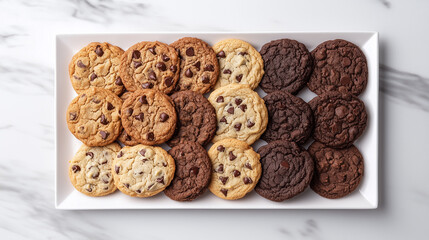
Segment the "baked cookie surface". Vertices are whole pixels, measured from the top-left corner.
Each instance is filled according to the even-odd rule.
[[[210,191],[217,196],[224,199],[231,200],[239,199],[243,197],[253,189],[259,180],[261,173],[261,165],[259,159],[259,155],[247,144],[245,142],[234,139],[224,139],[215,143],[208,152],[211,162],[213,170],[209,187]]]
[[[116,191],[111,171],[111,168],[114,158],[121,148],[117,143],[113,143],[103,147],[89,147],[83,144],[70,162],[69,167],[69,175],[71,182],[76,189],[86,195],[94,197],[107,195]]]
[[[191,90],[203,94],[208,92],[215,84],[218,78],[219,72],[219,65],[214,51],[207,43],[200,39],[190,37],[184,37],[169,45],[176,49],[181,60],[180,67],[180,75],[179,80],[176,86],[176,91]]]
[[[105,146],[115,141],[122,131],[120,112],[122,101],[119,97],[112,93],[111,91],[99,88],[90,88],[72,100],[68,107],[66,116],[68,128],[73,135],[88,146]]]
[[[214,88],[218,88],[232,83],[245,84],[249,85],[251,89],[255,89],[258,85],[264,73],[263,67],[264,63],[260,54],[255,48],[245,41],[237,39],[227,39],[216,43],[213,47],[218,59],[220,68],[218,80]]]
[[[163,149],[159,147],[148,146],[140,144],[135,146],[129,147],[127,146],[121,149],[113,162],[112,172],[115,184],[121,192],[134,197],[149,197],[157,194],[165,189],[173,179],[175,170],[175,166],[173,158]]]
[[[268,121],[268,113],[263,100],[257,93],[250,89],[248,85],[238,84],[231,84],[217,89],[211,93],[208,99],[210,103],[215,107],[218,123],[218,129],[215,136],[212,141],[216,142],[222,139],[233,138],[243,141],[250,145],[254,143],[262,134],[266,129]]]
[[[72,85],[75,91],[79,94],[91,87],[103,88],[111,91],[115,94],[118,95],[123,92],[124,88],[121,78],[119,75],[119,70],[120,60],[124,51],[119,47],[107,43],[93,42],[83,48],[77,53],[73,57],[69,65],[69,74]]]
[[[125,51],[121,59],[120,70],[119,72],[123,82],[127,90],[133,92],[139,89],[155,89],[167,94],[173,91],[179,78],[180,60],[175,49],[161,42],[141,42],[132,46]]]

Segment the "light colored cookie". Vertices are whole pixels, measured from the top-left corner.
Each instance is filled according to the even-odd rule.
[[[68,107],[66,116],[68,128],[74,136],[88,146],[105,146],[115,141],[122,131],[120,112],[122,101],[119,97],[111,92],[111,91],[99,88],[91,88],[83,92],[72,101]]]
[[[263,66],[264,64],[260,53],[247,42],[237,39],[227,39],[219,42],[214,45],[213,48],[219,60],[220,71],[219,78],[214,88],[218,88],[232,83],[247,84],[253,89],[256,88],[261,80],[264,73]]]
[[[69,74],[72,85],[75,91],[79,94],[91,87],[97,87],[106,89],[111,91],[117,95],[121,94],[123,92],[124,88],[121,78],[119,75],[119,70],[120,60],[124,51],[119,47],[107,43],[93,42],[82,49],[74,55],[69,65]]]
[[[83,144],[77,152],[73,159],[70,161],[69,168],[69,175],[71,182],[76,189],[86,195],[94,197],[107,195],[113,193],[117,189],[114,183],[111,171],[112,164],[114,158],[121,148],[119,144],[113,143],[103,147],[89,147]]]
[[[134,197],[150,197],[164,190],[171,182],[174,176],[175,168],[175,164],[173,159],[166,151],[159,147],[147,146],[142,144],[131,147],[123,147],[115,158],[112,166],[112,172],[115,184],[121,192]]]
[[[262,170],[261,171],[260,156],[249,145],[242,141],[234,139],[225,139],[215,143],[209,150],[208,152],[212,165],[212,175],[209,187],[210,191],[217,196],[224,199],[233,200],[242,198],[248,193],[253,190],[260,178]]]
[[[251,146],[262,134],[266,129],[268,122],[268,113],[263,100],[257,93],[250,89],[248,85],[238,84],[230,84],[230,85],[219,88],[211,93],[208,99],[214,107],[216,111],[218,125],[218,129],[215,136],[212,141],[216,142],[223,139],[230,138],[235,138],[244,141]]]

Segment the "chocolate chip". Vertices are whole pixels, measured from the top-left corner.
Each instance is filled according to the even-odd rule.
[[[147,135],[147,140],[152,141],[154,140],[154,133],[153,132],[149,132]]]
[[[91,186],[87,186],[89,187],[85,189],[89,192],[92,192],[92,187]]]
[[[99,176],[99,172],[97,172],[93,174],[92,177],[93,178],[95,179],[96,178]]]
[[[234,155],[233,152],[229,152],[229,157],[230,161],[232,161],[236,159],[238,157]]]
[[[243,75],[244,74],[240,74],[236,76],[236,78],[237,82],[241,82]]]
[[[132,140],[130,134],[129,136],[126,132],[125,134],[125,140],[127,141],[131,141]]]
[[[289,163],[286,161],[281,161],[280,165],[285,168],[289,168]]]
[[[255,124],[255,123],[249,120],[247,122],[247,127],[250,128],[254,126]]]
[[[185,72],[185,76],[189,78],[191,78],[193,75],[192,71],[188,68]]]
[[[132,54],[132,58],[134,59],[138,59],[142,56],[141,55],[140,51],[136,50],[134,50]]]
[[[190,175],[192,175],[196,176],[199,172],[199,168],[197,167],[192,167],[190,170]]]
[[[91,160],[94,156],[93,152],[88,152],[87,151],[86,156],[90,156]]]
[[[139,151],[140,155],[145,156],[146,150],[147,149],[143,149]]]
[[[147,189],[149,190],[153,187],[151,186],[154,186],[154,183],[150,184],[152,185],[149,185]]]
[[[224,122],[226,125],[228,123],[224,115],[220,120],[220,122]]]
[[[164,162],[162,163],[163,167],[167,167],[167,164]]]
[[[220,191],[224,194],[225,198],[227,195],[228,190],[226,189],[221,189]]]
[[[137,120],[142,121],[144,120],[144,113],[141,113],[135,116],[133,117]]]
[[[107,110],[113,110],[115,108],[112,103],[108,102],[107,105]]]
[[[239,55],[245,56],[246,54],[247,56],[247,52],[240,52]]]
[[[227,69],[226,69],[222,72],[225,74],[230,74],[233,72],[231,70]]]
[[[109,133],[104,131],[100,131],[99,133],[100,133],[102,139],[105,140],[109,135]]]
[[[137,68],[143,65],[142,64],[141,62],[133,62],[134,64],[134,68]]]
[[[235,100],[236,105],[240,105],[242,102],[242,100],[238,98],[236,99]]]
[[[100,119],[100,123],[104,125],[107,125],[108,124],[108,120],[106,118],[104,114],[102,114]]]
[[[223,96],[219,96],[216,100],[217,104],[218,103],[224,102],[224,97]]]
[[[224,165],[222,164],[220,164],[216,170],[216,172],[221,173],[225,172],[224,171]]]
[[[192,47],[188,48],[186,51],[186,55],[189,56],[194,56],[195,55],[194,52],[194,48]]]
[[[127,109],[127,113],[130,117],[132,115],[133,111],[133,109],[131,108],[129,108]]]
[[[77,80],[81,80],[81,78],[76,76],[77,75],[73,75],[73,78]]]
[[[149,89],[153,88],[154,84],[153,86],[153,83],[149,82],[145,82],[147,83],[143,83],[142,86],[143,89]]]
[[[97,45],[95,51],[95,52],[100,58],[102,56],[104,52],[103,51],[100,45]]]
[[[103,182],[107,184],[108,182],[109,184],[109,181],[105,179],[103,179]],[[106,190],[109,188],[107,187],[105,188],[103,189]]]
[[[202,81],[204,84],[208,84],[210,82],[210,78],[208,76],[204,76],[202,77]]]
[[[72,171],[75,173],[80,171],[81,170],[80,166],[76,165],[73,165],[72,167]]]
[[[115,166],[115,171],[118,175],[119,174],[120,168],[119,166]],[[121,151],[120,153],[122,153]]]
[[[103,165],[107,163],[107,160],[105,159],[100,163]],[[106,154],[106,153],[105,152],[105,154]]]
[[[223,145],[219,145],[217,148],[218,151],[220,152],[224,152],[225,151],[225,147]]]
[[[234,114],[234,107],[231,107],[227,109],[227,112],[231,114]]]
[[[163,122],[167,121],[169,119],[169,115],[165,113],[161,113],[160,116],[160,121]]]
[[[69,115],[69,119],[71,120],[75,120],[77,118],[77,114],[73,112],[70,112]]]
[[[139,189],[135,191],[137,192],[135,193],[141,193],[141,190]]]
[[[242,124],[240,123],[236,123],[234,126],[234,127],[236,131],[240,131]]]
[[[164,71],[168,68],[166,66],[163,62],[160,62],[156,63],[156,66],[159,70]]]
[[[156,50],[155,52],[156,46],[152,46],[154,47],[147,49],[154,55],[156,55]]]
[[[119,86],[122,86],[123,84],[121,78],[118,76],[116,79],[115,84]]]
[[[90,77],[90,81],[94,81],[97,77],[98,76],[94,73],[92,73]]]
[[[214,70],[214,66],[211,64],[209,64],[204,67],[204,71],[208,71],[213,72]]]
[[[156,80],[157,79],[156,75],[154,71],[150,71],[148,74],[148,78],[152,80]]]
[[[245,165],[245,167],[251,170],[252,170],[252,167],[250,163],[246,162]]]
[[[123,152],[121,151],[120,151],[117,156],[119,158],[123,156]]]
[[[170,59],[167,55],[163,54],[162,56],[162,60],[165,62],[169,61]]]
[[[157,182],[160,183],[165,184],[164,181],[164,176],[161,177],[156,179]]]
[[[173,78],[171,77],[167,77],[163,80],[165,81],[165,85],[168,87],[170,87],[173,83]]]
[[[131,186],[127,183],[126,183],[123,185],[127,188],[129,188]]]
[[[237,170],[234,170],[233,173],[234,177],[237,177],[241,175],[241,172]]]
[[[144,95],[139,98],[139,102],[141,102],[143,104],[148,104],[147,98],[146,95]]]
[[[101,101],[95,98],[93,98],[92,101],[93,102],[97,104],[101,102]]]
[[[225,185],[228,179],[228,177],[219,176],[219,180],[221,181],[223,185]]]
[[[83,63],[80,59],[79,61],[78,59],[77,66],[81,68],[85,68],[88,67],[84,64]]]
[[[248,177],[244,177],[243,180],[244,184],[249,184],[253,183],[252,179]]]
[[[224,58],[226,57],[226,55],[224,51],[220,51],[217,55],[217,57]]]
[[[237,106],[244,112],[246,111],[247,107],[247,105],[245,104]]]
[[[197,62],[192,66],[195,66],[198,71],[200,71],[200,68],[201,64],[199,60],[198,62]]]
[[[170,65],[170,70],[174,73],[176,73],[177,69],[177,66],[176,65],[172,65],[171,67]]]

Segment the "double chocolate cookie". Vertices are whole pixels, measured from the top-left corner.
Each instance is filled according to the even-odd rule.
[[[312,110],[308,104],[300,98],[293,95],[285,91],[276,91],[267,95],[263,98],[268,111],[269,120],[268,123],[267,128],[261,138],[267,142],[271,142],[277,140],[283,140],[292,141],[300,144],[304,144],[310,136],[312,132],[314,121]]]
[[[175,133],[168,143],[172,147],[188,141],[199,143],[200,145],[204,146],[212,140],[216,130],[217,125],[215,109],[205,97],[199,93],[191,91],[181,91],[173,94],[171,97],[174,103],[178,119]]]
[[[264,61],[264,69],[265,73],[260,83],[260,86],[265,92],[270,93],[279,90],[286,91],[290,93],[295,94],[306,85],[311,74],[313,67],[313,61],[310,53],[307,49],[305,45],[297,41],[289,39],[278,39],[265,44],[261,49],[260,53]]]
[[[140,42],[130,47],[123,55],[121,59],[120,69],[119,73],[125,86],[128,91],[135,91],[139,89],[155,89],[167,94],[173,91],[179,78],[179,74],[180,60],[175,49],[161,42]]]
[[[338,91],[344,93],[350,93],[358,96],[366,87],[368,78],[368,68],[366,58],[362,51],[354,44],[345,40],[339,39],[324,42],[317,46],[311,53],[314,59],[315,63],[314,69],[308,84],[309,89],[319,95],[328,91]]]
[[[262,176],[259,182],[255,188],[255,191],[261,196],[270,200],[280,202],[292,198],[305,190],[309,185],[313,175],[314,169],[314,165],[313,160],[307,151],[293,142],[283,140],[271,142],[267,145],[261,147],[258,151],[261,157],[262,171]]]
[[[203,94],[208,92],[216,83],[219,73],[219,65],[214,51],[207,43],[198,38],[186,37],[178,40],[169,45],[176,49],[181,60],[180,69],[180,75],[179,80],[176,86],[176,91],[189,90],[195,91]]]
[[[322,144],[323,143],[315,142],[308,149],[315,162],[315,173],[310,185],[313,190],[321,196],[326,198],[333,199],[344,197],[354,191],[359,185],[364,173],[364,164],[362,155],[356,147],[352,145],[348,148],[342,149],[334,149]]]
[[[177,201],[192,201],[202,194],[207,188],[210,181],[212,168],[210,160],[205,149],[197,143],[193,142],[186,142],[178,145],[169,150],[168,152],[174,159],[176,167],[174,178],[170,185],[163,192],[170,198]]]

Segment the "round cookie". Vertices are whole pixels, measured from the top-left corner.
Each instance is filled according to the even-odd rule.
[[[217,123],[215,109],[205,97],[199,93],[191,91],[181,91],[174,93],[171,97],[175,106],[176,112],[178,116],[178,120],[175,133],[168,143],[168,145],[172,147],[188,141],[196,142],[203,146],[209,143],[213,138],[216,131]]]
[[[364,173],[364,163],[362,155],[357,148],[353,145],[348,148],[342,149],[334,149],[322,144],[318,142],[314,142],[310,146],[308,150],[315,162],[315,169],[314,176],[311,182],[310,186],[316,193],[325,198],[334,199],[340,198],[345,196],[356,190],[360,183]]]
[[[121,111],[122,124],[126,132],[135,140],[142,144],[151,145],[160,144],[168,140],[174,134],[177,119],[175,109],[172,100],[166,95],[159,91],[150,89],[146,89],[144,90],[139,90],[135,92],[123,103]]]
[[[161,91],[167,94],[173,91],[179,78],[180,60],[175,49],[161,42],[140,42],[130,47],[122,56],[119,73],[127,90],[132,92],[141,89],[153,89]]]
[[[164,190],[165,195],[174,200],[179,201],[191,201],[195,199],[203,193],[204,193],[208,186],[210,180],[212,169],[211,163],[206,151],[202,146],[194,142],[186,142],[178,145],[169,150],[168,152],[174,159],[176,167],[174,178],[170,185]]]
[[[66,115],[67,123],[69,129],[72,134],[81,141],[88,146],[104,146],[109,144],[116,140],[122,130],[120,112],[122,101],[119,97],[112,93],[111,91],[99,88],[90,88],[74,98],[68,107]]]
[[[283,140],[292,141],[303,145],[311,135],[313,127],[314,121],[312,110],[308,104],[300,98],[293,95],[285,91],[275,91],[265,96],[263,99],[267,108],[269,119],[267,128],[261,138],[267,142],[271,142],[277,140]]]
[[[309,103],[314,115],[315,123],[313,134],[314,139],[331,147],[338,148],[342,148],[350,146],[362,134],[366,127],[367,121],[367,115],[364,103],[357,97],[351,94],[336,92],[327,92],[312,99]]]
[[[77,190],[86,195],[94,197],[107,195],[116,191],[111,171],[112,161],[121,148],[117,143],[113,143],[103,147],[89,147],[83,144],[70,162],[69,167],[69,175],[71,182],[76,189]]]
[[[238,84],[230,84],[230,85],[219,88],[212,92],[208,98],[209,102],[213,105],[216,111],[218,125],[218,129],[215,136],[212,141],[216,142],[222,139],[233,138],[244,141],[251,146],[262,134],[266,129],[268,121],[268,114],[263,99],[255,92],[250,89],[248,85]]]
[[[258,194],[265,198],[273,201],[280,202],[291,198],[303,192],[309,185],[313,176],[314,168],[313,160],[307,151],[293,142],[283,140],[279,140],[270,143],[258,149],[258,153],[261,155],[262,173],[261,179],[255,188],[255,190]]]
[[[260,157],[249,145],[242,141],[234,139],[224,139],[212,145],[208,152],[211,162],[213,170],[209,187],[210,191],[217,196],[224,199],[231,200],[239,199],[243,197],[253,189],[259,180],[261,173],[261,165],[259,159]]]
[[[208,92],[215,84],[218,78],[219,72],[219,64],[213,49],[205,42],[198,38],[186,37],[178,40],[169,45],[176,49],[181,60],[180,69],[180,75],[179,80],[176,86],[176,91],[189,90],[195,91],[203,94]]]
[[[366,58],[362,51],[354,44],[345,40],[339,39],[324,42],[317,46],[311,53],[314,59],[315,63],[314,69],[309,81],[307,84],[310,90],[319,95],[329,91],[338,91],[344,93],[350,93],[358,96],[366,87],[368,79],[368,68]]]
[[[139,144],[131,147],[127,146],[121,149],[121,150],[115,158],[113,162],[112,172],[115,184],[121,192],[134,197],[149,197],[157,194],[165,189],[173,179],[175,170],[175,164],[173,159],[166,151],[159,147],[148,146]]]
[[[260,83],[260,86],[265,92],[270,93],[279,90],[286,91],[290,93],[295,94],[305,86],[311,74],[313,67],[312,57],[305,45],[297,41],[289,39],[278,39],[265,44],[261,49],[260,53],[264,61],[264,69],[265,73]]]
[[[245,84],[249,85],[251,89],[255,89],[258,85],[264,73],[264,63],[259,52],[248,43],[238,39],[227,39],[216,43],[213,47],[219,61],[219,65],[220,69],[219,74],[219,78],[214,88],[216,89],[223,86],[233,83]]]
[[[83,48],[77,53],[73,57],[69,65],[69,74],[72,85],[75,91],[79,94],[91,87],[96,87],[106,89],[112,91],[115,95],[120,95],[125,88],[119,75],[119,68],[121,56],[124,52],[121,48],[107,43],[93,42]]]

